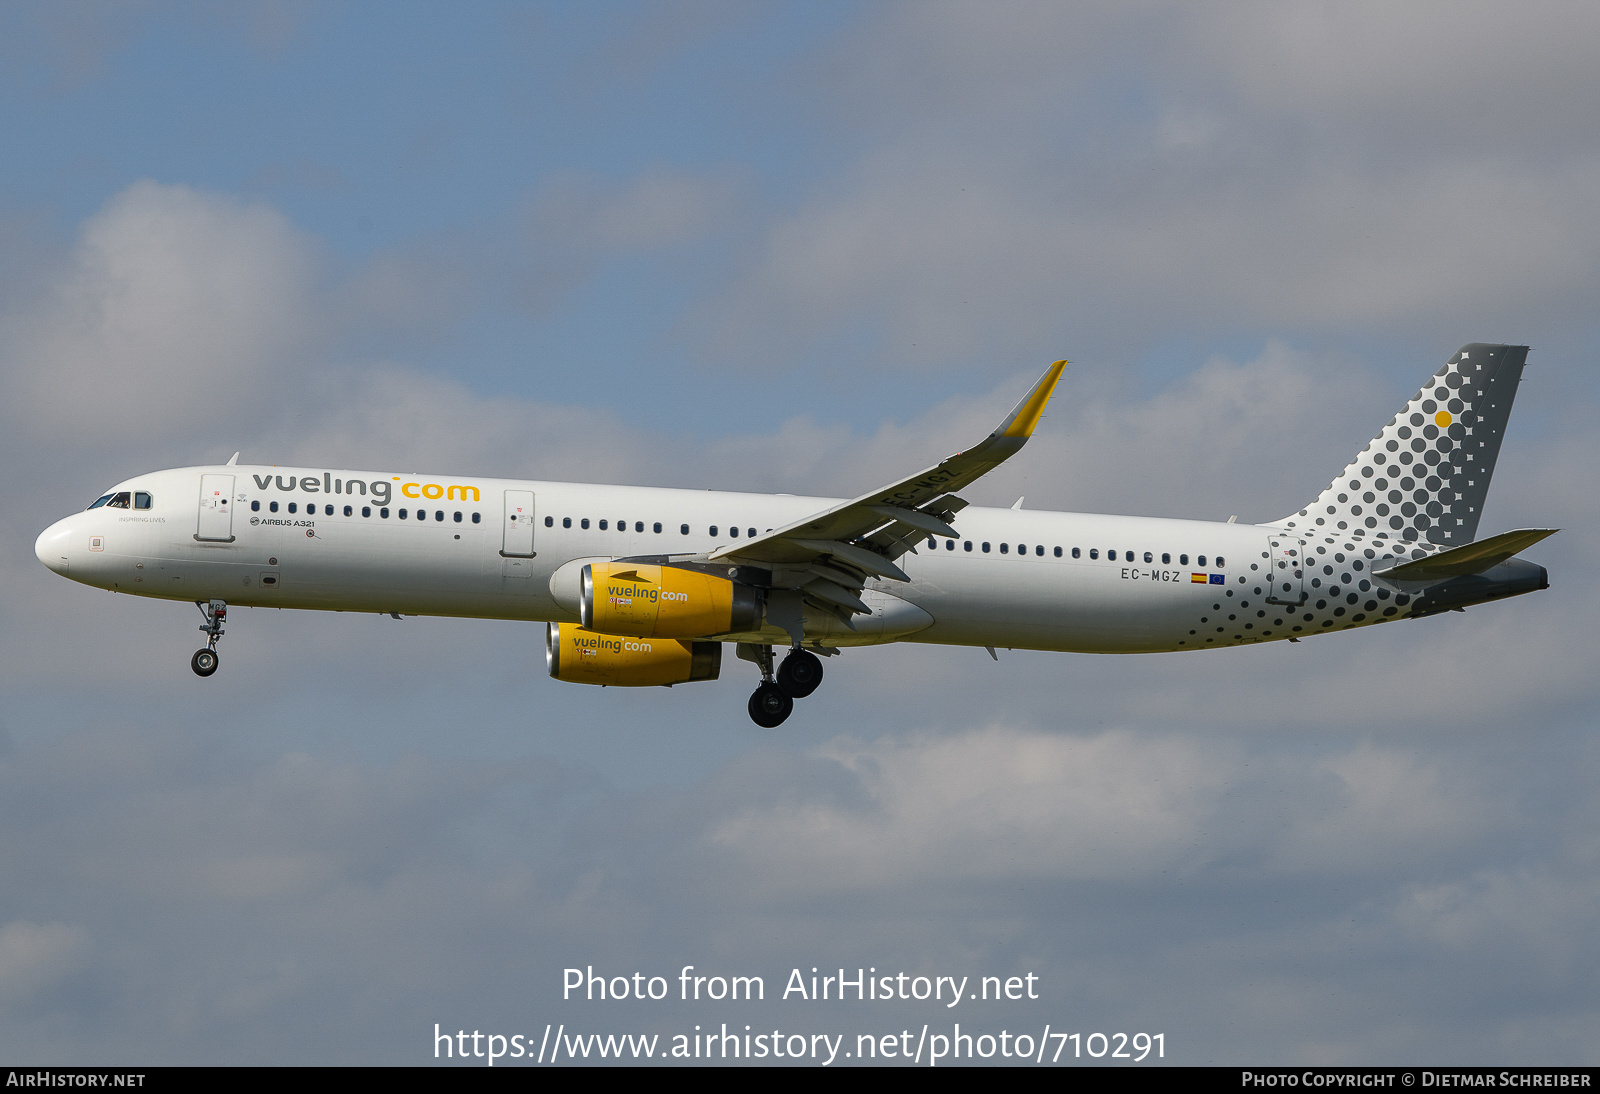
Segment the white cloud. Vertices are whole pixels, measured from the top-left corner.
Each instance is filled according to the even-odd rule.
[[[1585,48],[1598,18],[1590,5],[1556,5],[1535,18],[1502,4],[1133,6],[927,4],[882,7],[816,67],[814,93],[849,133],[853,157],[768,225],[763,244],[696,317],[702,344],[733,361],[776,351],[800,361],[842,343],[873,366],[937,366],[1066,343],[1140,354],[1183,331],[1294,328],[1328,331],[1447,329],[1457,338],[1531,339],[1530,327],[1582,329],[1600,262],[1600,227],[1588,198],[1600,180],[1600,107]]]
[[[245,408],[295,385],[305,366],[303,354],[319,323],[313,303],[317,274],[316,246],[275,210],[189,189],[145,181],[129,187],[84,224],[73,253],[36,296],[10,309],[1,328],[11,426],[36,439],[67,434],[86,449],[148,444],[149,438],[209,427],[218,420],[242,415]]]
[[[1265,10],[1250,4],[1219,5],[1184,20],[1189,54],[1260,114],[1284,119],[1296,126],[1317,125],[1319,142],[1339,142],[1380,133],[1390,141],[1426,146],[1445,142],[1478,152],[1512,146],[1558,152],[1577,141],[1593,142],[1596,97],[1587,45],[1600,30],[1600,15],[1592,5],[1568,1],[1542,5],[1536,14],[1500,3],[1478,2],[1283,4]]]
[[[1495,160],[1423,162],[1376,172],[1349,164],[1311,164],[1253,172],[1169,161],[1146,173],[1127,162],[1079,163],[1056,174],[1052,163],[1022,154],[916,147],[875,152],[858,166],[847,183],[773,224],[756,264],[702,311],[698,328],[710,346],[730,357],[752,354],[761,345],[804,349],[867,325],[882,332],[882,352],[890,361],[935,364],[1071,344],[1141,346],[1194,326],[1220,328],[1396,329],[1421,324],[1515,340],[1533,314],[1573,313],[1578,295],[1600,267],[1600,227],[1585,198],[1600,182],[1600,156],[1574,157],[1556,166]]]
[[[81,967],[90,949],[89,935],[82,928],[58,922],[40,924],[17,919],[0,927],[0,1000],[17,1003],[56,983]]]
[[[993,725],[940,735],[887,737],[867,744],[841,738],[819,749],[816,757],[847,772],[850,791],[777,796],[774,801],[738,807],[707,829],[711,845],[733,851],[766,890],[898,890],[950,884],[1107,881],[1144,883],[1217,871],[1255,876],[1347,876],[1386,871],[1459,848],[1510,823],[1508,803],[1470,778],[1366,742],[1325,757],[1264,759],[1220,738],[1204,745],[1192,737],[1111,731],[1084,736],[1052,734]]]
[[[1048,877],[1078,879],[1126,878],[1175,867],[1194,842],[1201,813],[1224,777],[1217,760],[1175,741],[1152,742],[1116,733],[1088,739],[1039,735],[992,727],[951,737],[881,740],[869,746],[841,740],[821,753],[859,780],[866,804],[853,810],[817,800],[753,810],[716,824],[709,838],[770,870],[769,883],[789,882],[809,888],[904,886],[942,882]]]
[[[619,257],[658,252],[704,243],[707,239],[726,236],[741,219],[739,213],[748,180],[746,171],[733,167],[695,173],[666,164],[656,164],[620,182],[591,173],[563,173],[547,179],[529,201],[522,217],[527,253],[513,260],[523,272],[523,302],[536,310],[547,310],[569,291],[594,275],[602,263]]]

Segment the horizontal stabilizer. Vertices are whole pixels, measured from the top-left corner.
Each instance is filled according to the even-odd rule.
[[[1384,570],[1375,572],[1375,576],[1393,580],[1418,581],[1433,581],[1481,573],[1505,561],[1524,549],[1555,533],[1558,529],[1518,529]]]

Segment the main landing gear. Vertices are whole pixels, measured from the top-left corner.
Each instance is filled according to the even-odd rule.
[[[212,600],[207,603],[195,602],[205,618],[205,623],[198,629],[208,636],[207,646],[196,651],[191,660],[191,668],[198,676],[208,677],[216,671],[219,661],[216,646],[224,632],[223,625],[226,619],[227,607],[223,600]]]
[[[809,696],[819,685],[823,676],[823,667],[818,656],[797,647],[788,654],[774,674],[772,647],[760,646],[753,649],[751,658],[762,669],[763,681],[749,698],[748,711],[753,721],[762,728],[774,728],[783,723],[792,713],[795,699]]]

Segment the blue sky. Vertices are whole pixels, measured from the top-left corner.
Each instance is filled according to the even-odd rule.
[[[561,969],[574,964],[672,975],[685,963],[782,980],[797,966],[1042,976],[1043,998],[971,1022],[1166,1033],[1170,1060],[1189,1063],[1594,1062],[1600,895],[1595,726],[1595,446],[1600,95],[1591,73],[1597,15],[1585,5],[588,4],[83,3],[0,8],[0,451],[6,462],[0,817],[0,1043],[16,1060],[70,1063],[428,1063],[433,1024],[510,1033],[563,1021],[603,1032],[753,1021],[849,1033],[949,1019],[917,1005],[845,1010],[562,1004]],[[226,458],[849,496],[980,438],[1052,359],[1074,362],[1029,449],[974,489],[975,503],[1264,521],[1302,507],[1456,347],[1473,340],[1534,346],[1482,528],[1563,527],[1529,555],[1551,570],[1551,591],[1436,619],[1288,646],[1118,659],[900,646],[849,652],[779,733],[755,731],[742,709],[754,673],[654,694],[569,687],[545,678],[541,628],[495,623],[237,611],[214,679],[192,677],[193,611],[63,583],[32,557],[37,531],[136,471]]]

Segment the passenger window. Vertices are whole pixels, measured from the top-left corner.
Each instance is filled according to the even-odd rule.
[[[1206,567],[1206,555],[1198,555],[1197,558],[1197,565],[1201,567]]]
[[[343,515],[349,517],[353,515],[353,507],[349,505],[344,506]]]
[[[757,535],[756,528],[747,528],[747,535],[752,538]]]
[[[1035,553],[1037,557],[1043,557],[1045,553],[1044,545],[1037,545],[1035,549]],[[1060,553],[1059,548],[1057,548],[1057,556]]]
[[[331,504],[325,505],[325,515],[332,516],[335,512],[335,507]],[[346,515],[349,515],[349,510],[347,506]]]
[[[563,517],[562,524],[563,528],[570,529],[572,525],[571,517]]]
[[[379,510],[380,519],[388,519],[390,513],[388,507],[384,507]]]
[[[1188,566],[1189,561],[1189,556],[1185,553],[1179,555],[1179,561],[1180,565]]]
[[[1215,559],[1215,566],[1220,569],[1225,567],[1225,559],[1221,556],[1217,556]]]
[[[134,508],[138,510],[148,510],[152,508],[152,496],[146,492],[136,492],[134,495]]]
[[[1080,558],[1080,548],[1074,547],[1071,551],[1071,556],[1075,559]],[[1057,548],[1057,556],[1060,557],[1060,548]]]
[[[1107,550],[1107,559],[1113,561],[1117,559],[1117,550]]]
[[[371,508],[367,506],[362,506],[362,516],[365,518],[370,518],[371,514]]]
[[[1000,553],[1004,554],[1008,553],[1008,544],[1004,543],[1000,543]]]
[[[737,538],[739,535],[739,530],[737,526],[731,526],[730,529],[730,536],[733,538]]]
[[[607,519],[601,519],[598,523],[599,530],[608,530],[609,526]]]
[[[549,516],[544,517],[544,524],[547,528],[549,527],[553,527],[553,517]]]
[[[680,527],[680,534],[687,536],[690,531],[690,526],[687,524],[682,524]]]
[[[445,519],[445,513],[442,511],[435,511],[435,518],[436,522],[443,522]]]
[[[973,544],[972,541],[964,541],[963,549],[967,552],[971,552],[973,548]]]
[[[297,503],[289,502],[287,508],[287,512],[294,515],[297,511]],[[404,512],[402,509],[401,515],[404,516]]]
[[[712,525],[709,529],[709,535],[712,537],[716,537],[718,534],[718,526]]]
[[[945,546],[947,551],[953,551],[955,548],[955,540],[947,540]]]
[[[981,549],[983,553],[989,553],[991,549],[991,546],[989,542],[986,541],[981,544]]]
[[[938,545],[936,538],[930,537],[927,544],[930,550],[937,550]]]
[[[655,522],[653,525],[653,532],[659,535],[662,531],[662,524],[659,522]]]
[[[1089,556],[1091,560],[1098,560],[1099,556],[1098,549],[1091,548],[1089,552]]]
[[[255,512],[260,512],[260,500],[255,500],[251,502],[251,510]]]
[[[644,525],[642,521],[635,521],[635,533],[643,533],[644,529]]]
[[[126,509],[130,507],[130,502],[131,496],[129,492],[119,492],[114,495],[108,503],[109,507],[121,508]]]
[[[590,522],[589,518],[582,518],[580,521],[580,525],[581,529],[588,529],[590,526]]]
[[[1170,564],[1171,560],[1170,553],[1162,553],[1161,560],[1164,565]]]
[[[472,513],[472,523],[477,524],[481,522],[481,514],[477,512]],[[548,517],[547,522],[548,524]]]
[[[87,508],[90,510],[107,505],[111,500],[114,495],[108,494],[100,497]]]
[[[408,515],[408,510],[404,508],[400,508],[397,513],[398,519],[406,519]],[[291,512],[293,507],[291,506]]]
[[[463,513],[457,510],[453,515],[453,521],[456,523],[461,523],[463,519]]]
[[[275,513],[279,511],[279,504],[276,500],[269,503],[269,511]]]
[[[1151,552],[1145,551],[1143,557],[1143,561],[1146,563],[1151,563],[1153,560],[1153,556]]]

